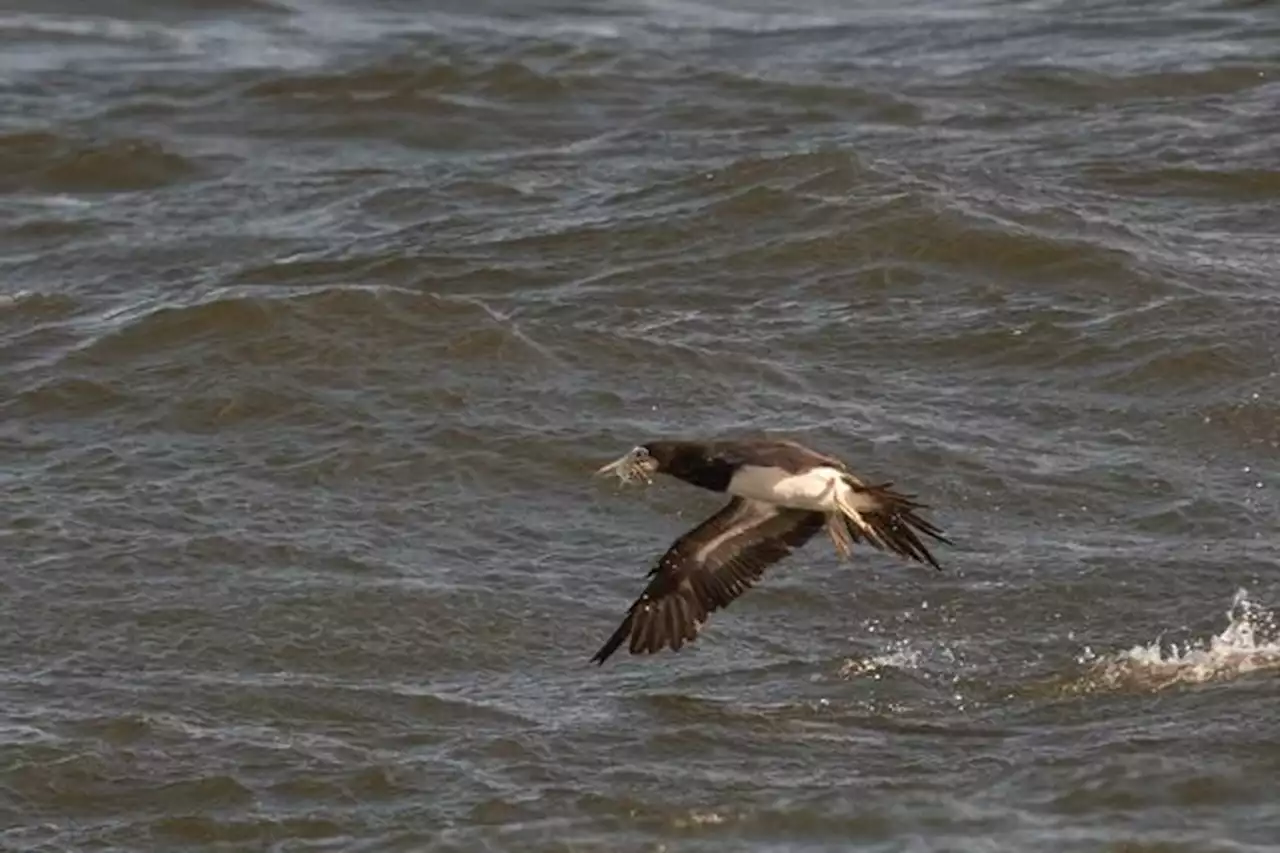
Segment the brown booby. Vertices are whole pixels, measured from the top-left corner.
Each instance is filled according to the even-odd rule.
[[[841,557],[851,558],[853,544],[865,540],[874,547],[941,569],[916,530],[944,544],[952,544],[936,526],[916,515],[925,505],[893,489],[890,482],[870,486],[855,476],[841,460],[785,439],[703,441],[659,440],[640,445],[597,471],[597,475],[615,475],[624,482],[651,481],[654,474],[665,474],[705,489],[731,495],[729,502],[713,515],[675,540],[648,575],[652,579],[629,609],[622,623],[591,660],[601,665],[628,638],[630,654],[650,654],[668,647],[675,651],[696,638],[710,613],[731,603],[759,580],[767,568],[804,544],[825,527]]]

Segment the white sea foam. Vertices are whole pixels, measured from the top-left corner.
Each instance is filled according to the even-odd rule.
[[[1160,639],[1116,653],[1099,656],[1087,647],[1076,661],[1089,667],[1081,685],[1087,689],[1121,688],[1156,690],[1172,686],[1233,679],[1255,671],[1280,668],[1280,632],[1275,613],[1252,601],[1245,590],[1240,589],[1235,594],[1227,612],[1228,624],[1221,632],[1206,639],[1194,640],[1181,644],[1164,644]]]
[[[25,289],[20,289],[10,293],[0,293],[0,308],[16,304],[30,298],[34,295],[33,291]]]

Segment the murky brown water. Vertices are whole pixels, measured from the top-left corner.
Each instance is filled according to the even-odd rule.
[[[988,3],[472,2],[15,0],[0,15],[0,536],[0,846],[7,850],[234,851],[1237,851],[1270,849],[1280,839],[1277,526],[1280,461],[1280,9],[1252,2]],[[589,474],[643,438],[764,431],[800,437],[920,496],[956,543],[939,574],[866,549],[845,565],[823,539],[779,565],[681,653],[588,664],[673,538],[721,502],[676,483],[625,491]]]

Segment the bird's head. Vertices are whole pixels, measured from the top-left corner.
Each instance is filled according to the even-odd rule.
[[[640,479],[650,483],[654,474],[667,472],[677,452],[676,443],[672,442],[655,441],[636,446],[618,459],[603,466],[595,472],[597,476],[614,475],[625,483]]]

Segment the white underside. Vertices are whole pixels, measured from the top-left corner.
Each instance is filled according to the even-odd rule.
[[[834,513],[847,509],[855,510],[871,508],[872,504],[866,497],[853,490],[838,470],[828,467],[818,467],[801,474],[791,474],[780,468],[770,467],[743,466],[735,473],[728,486],[728,493],[785,507]]]
[[[776,467],[742,466],[733,476],[727,490],[731,494],[790,508],[824,512],[833,517],[844,516],[871,539],[878,540],[878,536],[860,513],[876,508],[876,501],[865,492],[856,491],[845,479],[846,475],[836,469],[824,466],[815,468],[801,474],[793,474]]]

